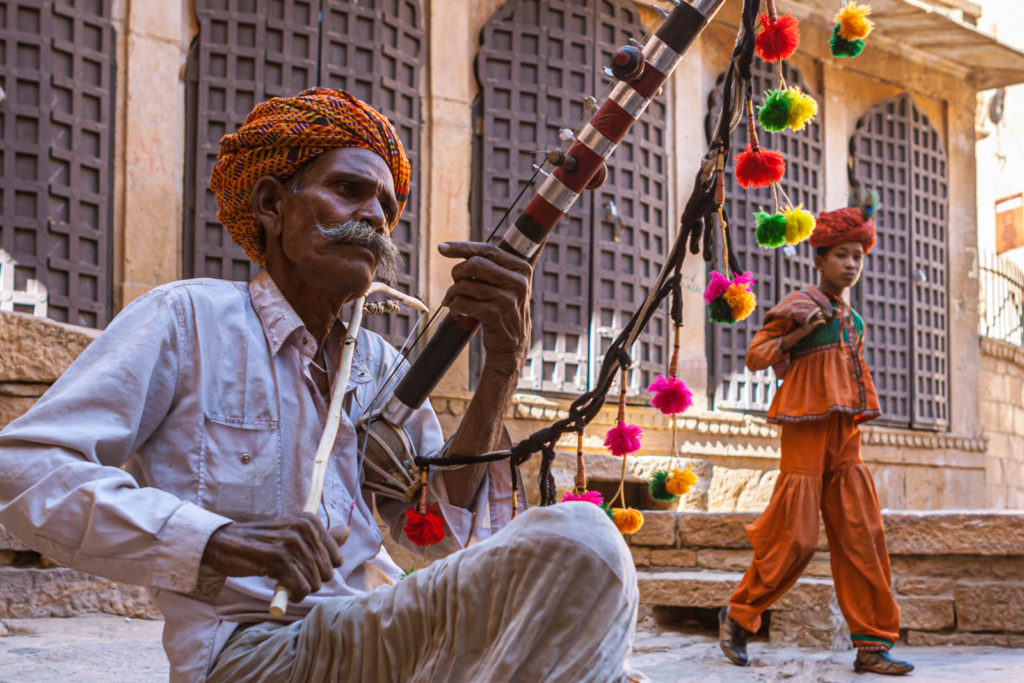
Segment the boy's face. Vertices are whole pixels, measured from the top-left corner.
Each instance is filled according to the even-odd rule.
[[[822,283],[840,290],[850,288],[858,281],[863,268],[864,248],[860,242],[848,242],[831,247],[825,256],[815,256],[815,266],[821,273]]]

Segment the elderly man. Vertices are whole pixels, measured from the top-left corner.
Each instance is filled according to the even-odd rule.
[[[259,104],[237,133],[224,137],[211,180],[222,221],[237,244],[266,269],[249,284],[207,280],[177,282],[158,287],[130,304],[33,408],[0,434],[0,523],[40,552],[84,571],[150,587],[166,620],[164,643],[174,680],[403,681],[622,680],[638,601],[629,552],[602,511],[584,502],[534,509],[510,521],[511,484],[507,463],[456,468],[435,477],[427,489],[445,519],[447,557],[404,578],[383,547],[368,495],[360,490],[354,422],[381,388],[399,355],[377,335],[361,330],[343,415],[317,516],[300,514],[344,332],[338,316],[343,305],[364,293],[372,279],[393,273],[398,255],[388,235],[399,219],[409,188],[409,164],[392,125],[373,109],[344,92],[319,89]],[[480,319],[486,356],[480,386],[447,449],[470,456],[494,449],[505,436],[501,423],[526,353],[529,333],[529,265],[484,243],[441,244],[442,254],[461,259],[444,302],[452,311]],[[427,403],[402,425],[419,454],[438,454],[445,446],[436,417]],[[266,610],[277,582],[290,590],[292,601],[283,620],[271,621]],[[393,530],[401,527],[402,504],[377,500],[378,509]]]

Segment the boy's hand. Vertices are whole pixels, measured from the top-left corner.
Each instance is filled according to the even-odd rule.
[[[831,320],[831,318],[827,316],[823,310],[820,309],[806,318],[800,330],[805,334],[809,334],[818,329],[828,324]]]

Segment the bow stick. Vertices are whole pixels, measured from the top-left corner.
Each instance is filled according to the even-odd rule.
[[[325,426],[317,448],[312,468],[310,484],[303,512],[316,514],[319,510],[329,456],[333,448],[340,424],[344,397],[350,376],[352,361],[362,320],[366,298],[373,293],[382,292],[423,313],[428,311],[425,305],[418,300],[379,282],[373,282],[365,293],[355,301],[351,320],[347,328],[333,387]],[[286,613],[289,596],[288,589],[278,583],[269,608],[270,615],[281,618]]]

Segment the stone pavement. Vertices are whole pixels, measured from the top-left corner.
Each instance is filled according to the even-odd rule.
[[[159,642],[162,622],[98,614],[66,618],[6,619],[0,622],[0,683],[107,683],[167,681],[168,665]],[[703,683],[761,681],[878,683],[893,680],[888,677],[855,674],[852,670],[853,651],[821,651],[773,647],[761,641],[750,644],[754,664],[742,669],[729,664],[719,653],[716,642],[709,636],[673,630],[660,630],[646,626],[639,631],[631,665],[657,683],[699,680]],[[1004,682],[1024,681],[1024,650],[987,647],[954,646],[950,647],[898,647],[898,653],[914,662],[919,668],[905,680],[930,683],[995,681]]]

